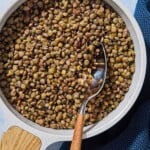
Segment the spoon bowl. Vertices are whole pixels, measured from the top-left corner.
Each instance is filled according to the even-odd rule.
[[[79,109],[79,114],[85,114],[85,112],[86,106],[88,102],[99,94],[103,88],[106,80],[107,70],[107,60],[106,51],[104,45],[101,43],[99,47],[101,50],[101,51],[98,55],[97,53],[96,59],[96,63],[98,64],[96,69],[92,70],[92,78],[90,83],[91,83],[89,88],[88,91],[88,95],[89,95],[87,99],[85,99],[81,106],[80,111]],[[99,62],[101,63],[98,63]]]

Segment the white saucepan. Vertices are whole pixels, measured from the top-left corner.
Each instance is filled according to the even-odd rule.
[[[134,74],[132,82],[129,90],[124,99],[114,111],[112,112],[101,121],[92,126],[85,127],[84,129],[84,133],[83,138],[88,138],[94,136],[103,132],[107,130],[114,125],[124,117],[131,108],[135,102],[141,90],[144,81],[146,69],[146,51],[144,42],[142,34],[140,29],[136,21],[132,15],[124,6],[124,5],[119,2],[119,0],[103,0],[107,3],[117,11],[121,16],[124,20],[129,30],[134,43],[136,56],[135,60],[136,66],[136,70]],[[43,150],[49,145],[58,141],[68,141],[72,139],[73,131],[74,130],[62,130],[48,129],[40,126],[28,120],[22,116],[15,110],[12,107],[7,101],[1,91],[0,94],[0,110],[2,110],[5,120],[3,129],[6,130],[11,126],[16,125],[32,133],[40,138],[42,142],[42,147],[41,149]],[[5,23],[6,19],[26,0],[3,0],[2,2],[0,1],[1,8],[0,13],[0,29],[2,28]]]

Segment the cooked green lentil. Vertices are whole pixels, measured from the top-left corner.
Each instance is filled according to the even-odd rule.
[[[50,128],[63,129],[73,128],[78,110],[85,97],[88,86],[88,82],[85,81],[86,77],[90,76],[92,69],[96,68],[95,55],[101,50],[96,47],[103,41],[106,49],[108,60],[108,70],[107,79],[103,91],[94,99],[88,103],[85,120],[87,126],[100,120],[116,108],[123,99],[130,86],[133,74],[135,70],[135,56],[133,43],[127,28],[122,18],[111,8],[101,0],[61,0],[57,1],[47,0],[27,0],[20,8],[15,11],[7,21],[0,34],[0,85],[4,94],[13,107],[25,117],[42,126]]]

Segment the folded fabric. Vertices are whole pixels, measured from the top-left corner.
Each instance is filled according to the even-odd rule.
[[[145,82],[141,93],[139,97],[137,102],[134,107],[123,120],[114,127],[108,131],[103,134],[97,136],[86,140],[84,140],[82,147],[83,150],[150,150],[150,141],[149,137],[150,129],[150,93],[149,95],[150,87],[150,0],[138,0],[137,7],[136,6],[135,16],[140,26],[144,36],[146,44],[147,50],[147,56],[148,60],[147,71]],[[69,147],[70,143],[66,141],[61,148],[61,150],[69,150]]]

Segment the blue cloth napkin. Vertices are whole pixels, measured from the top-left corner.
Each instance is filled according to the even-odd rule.
[[[138,0],[137,7],[136,6],[135,16],[142,30],[145,39],[147,50],[147,56],[148,60],[147,71],[145,82],[141,93],[136,103],[132,109],[125,118],[120,121],[116,126],[112,128],[108,131],[102,134],[89,139],[83,141],[82,149],[85,150],[150,150],[150,97],[150,93],[149,95],[150,89],[150,0]],[[61,148],[61,150],[69,150],[70,144],[69,142],[65,142]]]

